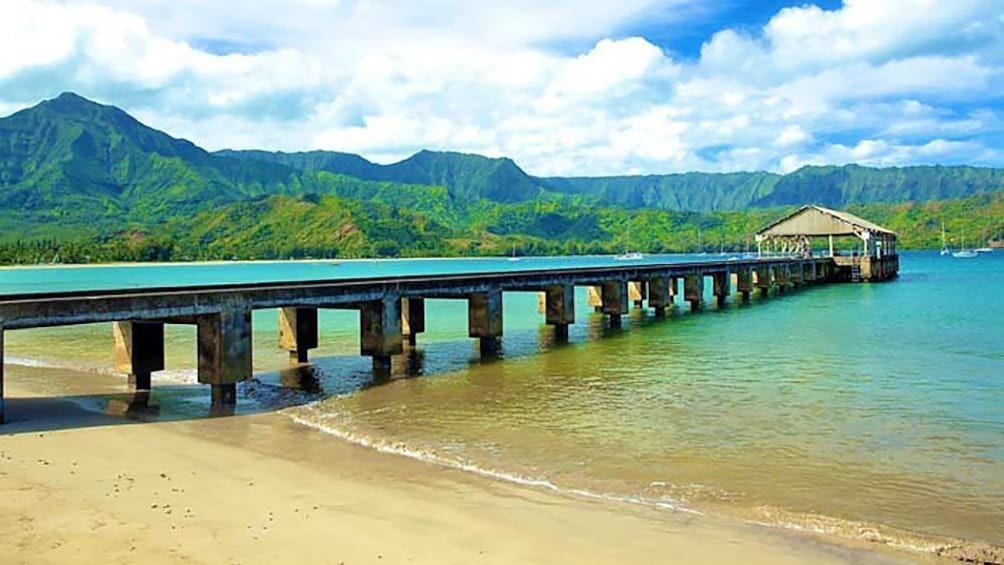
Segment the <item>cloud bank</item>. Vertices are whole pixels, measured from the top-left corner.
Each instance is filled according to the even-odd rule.
[[[1004,7],[995,0],[851,0],[830,11],[809,4],[783,8],[758,27],[724,25],[705,40],[697,57],[680,57],[668,37],[709,13],[703,3],[694,0],[528,1],[477,3],[454,0],[248,0],[238,9],[230,3],[189,0],[14,0],[0,5],[0,112],[7,112],[68,90],[122,107],[151,125],[210,148],[325,149],[356,152],[382,163],[400,159],[422,148],[511,156],[534,174],[590,175],[761,169],[786,172],[807,164],[899,165],[920,163],[1004,165],[1002,108],[1004,79]]]

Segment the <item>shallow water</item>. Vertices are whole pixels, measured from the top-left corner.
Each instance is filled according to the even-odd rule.
[[[589,312],[581,288],[577,297],[577,320],[567,345],[554,343],[531,294],[506,293],[502,360],[482,361],[467,334],[463,301],[428,301],[428,332],[420,336],[418,350],[395,361],[395,379],[374,386],[367,359],[358,357],[358,315],[346,311],[321,312],[321,349],[311,352],[316,364],[308,371],[285,371],[286,355],[276,350],[276,312],[255,312],[255,365],[260,385],[247,390],[261,402],[272,402],[271,385],[305,383],[331,397],[289,411],[294,418],[352,440],[493,475],[566,490],[677,507],[723,509],[768,522],[819,524],[817,517],[1004,544],[1004,297],[993,286],[1004,279],[1004,252],[966,261],[927,253],[904,253],[900,279],[884,284],[826,286],[692,315],[679,308],[665,321],[635,310],[620,331],[604,328],[602,317]],[[109,325],[7,332],[7,362],[63,364],[101,370],[112,364]],[[154,380],[190,380],[195,362],[194,329],[170,326],[167,337],[169,373]],[[129,267],[160,283],[202,283],[220,274],[188,277],[200,267]],[[37,288],[58,270],[19,270],[16,282],[0,271],[0,290]],[[111,275],[98,268],[74,270],[77,283],[100,287]],[[253,267],[229,266],[236,280],[254,276]],[[392,275],[403,263],[374,266]],[[547,259],[513,263],[538,266]],[[307,272],[317,271],[316,264],[300,265]],[[284,264],[284,277],[297,266]]]

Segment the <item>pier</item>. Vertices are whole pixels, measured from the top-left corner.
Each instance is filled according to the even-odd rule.
[[[857,227],[847,227],[845,218],[829,228],[816,221],[811,234],[804,230],[777,231],[792,224],[780,221],[758,236],[758,243],[786,237],[802,246],[785,256],[673,263],[623,261],[596,267],[478,272],[473,274],[436,274],[343,279],[44,293],[0,296],[0,423],[3,419],[3,332],[22,329],[106,322],[113,323],[115,370],[128,375],[131,388],[149,391],[153,372],[164,370],[164,324],[188,324],[197,327],[198,382],[211,386],[212,406],[225,409],[236,404],[236,384],[252,377],[252,310],[279,309],[279,348],[288,352],[293,363],[308,362],[310,350],[318,346],[318,309],[347,309],[359,311],[360,355],[371,357],[375,373],[389,372],[392,358],[415,344],[425,329],[425,299],[454,299],[468,302],[468,335],[478,342],[482,356],[496,355],[503,332],[503,298],[505,292],[539,292],[538,308],[558,339],[567,339],[569,325],[575,323],[575,287],[588,287],[588,303],[616,328],[631,307],[648,308],[659,318],[678,300],[695,312],[703,309],[707,287],[719,308],[732,300],[748,301],[755,291],[766,297],[772,292],[782,294],[804,286],[836,282],[884,280],[895,276],[898,266],[894,233],[882,233],[885,246],[872,244],[870,254],[842,257],[834,251],[815,257],[808,243],[823,230],[875,241]],[[805,217],[823,212],[803,209],[789,217],[797,224],[819,220]]]

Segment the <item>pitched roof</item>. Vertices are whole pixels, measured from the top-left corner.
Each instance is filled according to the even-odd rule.
[[[896,233],[879,225],[846,212],[838,211],[815,205],[808,205],[760,230],[757,236],[797,236],[854,235],[859,231],[867,231],[889,235],[896,237]]]

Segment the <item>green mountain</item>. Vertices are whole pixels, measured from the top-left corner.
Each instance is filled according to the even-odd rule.
[[[248,162],[263,162],[280,163],[305,171],[318,170],[347,175],[367,180],[430,185],[447,187],[451,197],[463,202],[473,202],[484,199],[500,202],[514,202],[530,200],[540,195],[546,186],[544,182],[528,175],[509,158],[490,158],[478,155],[449,152],[436,152],[424,150],[402,161],[388,165],[374,164],[357,155],[345,153],[317,151],[298,153],[223,150],[216,155],[243,159]]]
[[[276,153],[261,151],[209,151],[145,126],[124,112],[69,93],[0,119],[0,262],[352,256],[406,256],[508,253],[514,245],[522,253],[608,253],[628,247],[653,252],[746,247],[755,228],[798,205],[811,202],[853,210],[903,232],[903,246],[935,244],[940,221],[975,235],[1004,237],[1004,170],[967,167],[917,167],[878,169],[855,166],[805,168],[785,176],[761,172],[720,174],[698,173],[598,178],[538,178],[527,174],[510,159],[425,151],[397,163],[381,166],[354,154],[330,152]]]

